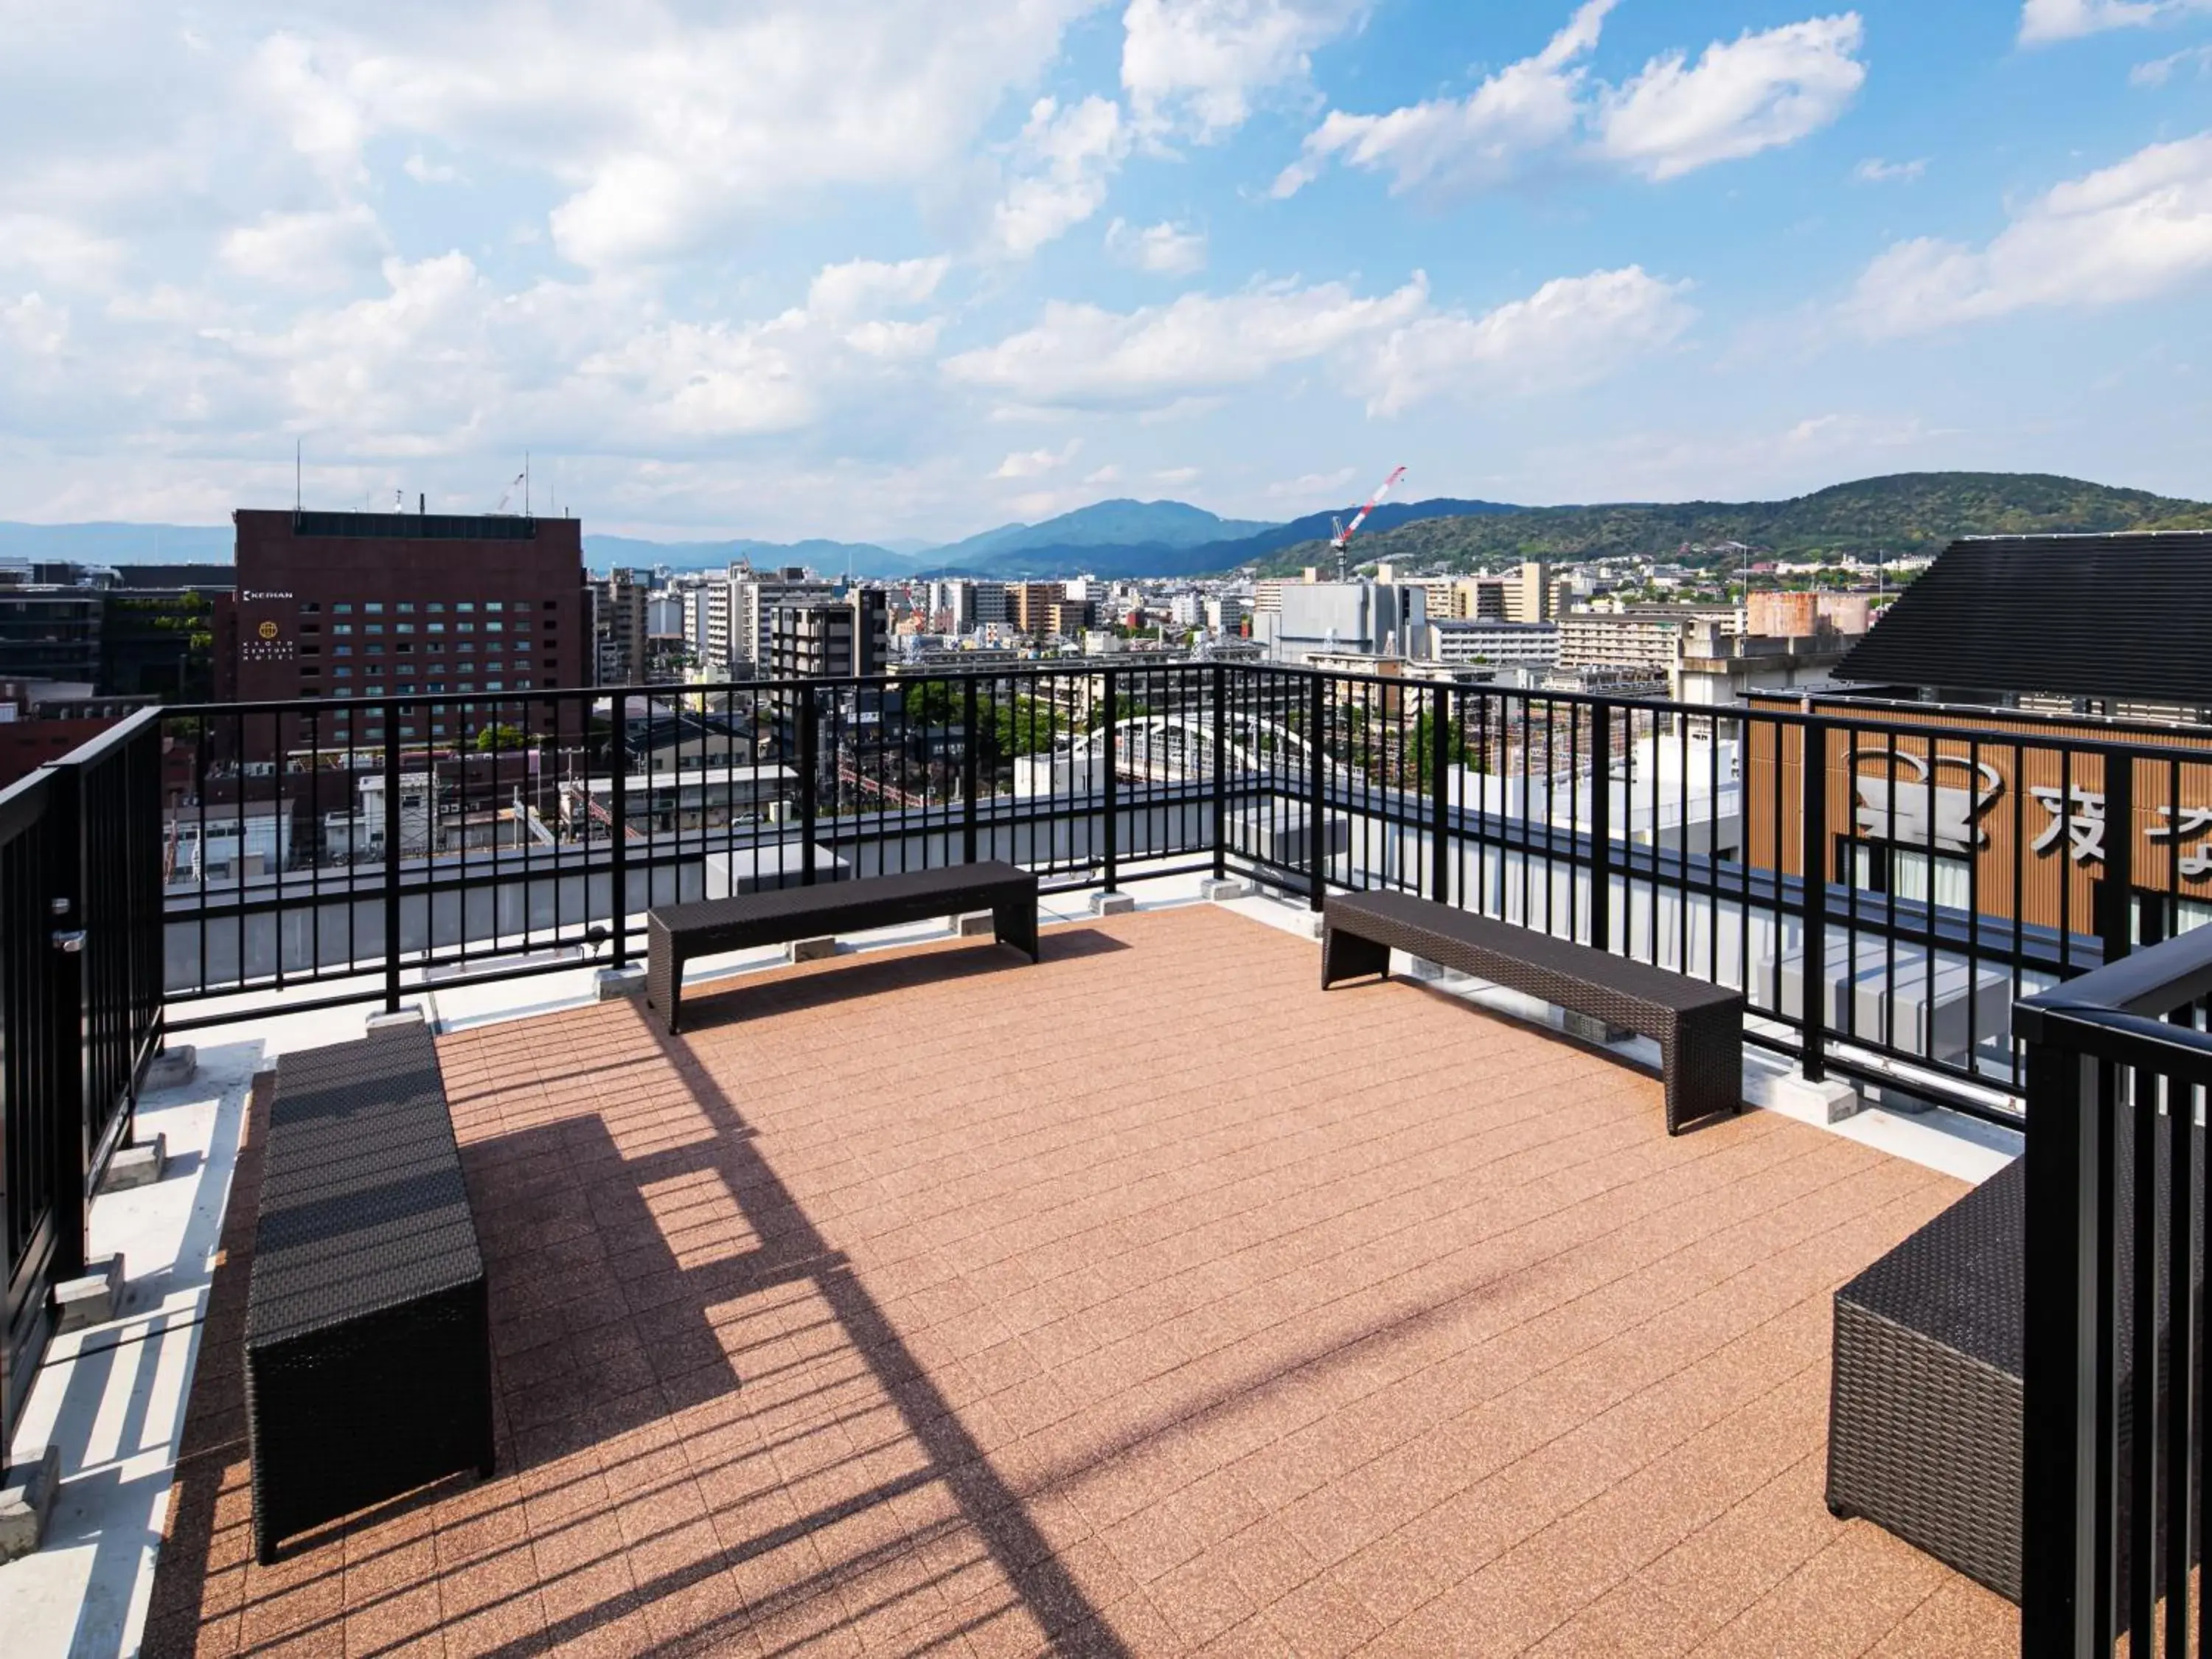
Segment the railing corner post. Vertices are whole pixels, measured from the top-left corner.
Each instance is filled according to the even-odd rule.
[[[385,808],[384,814],[385,860],[383,907],[385,944],[385,1011],[390,1014],[399,1011],[401,990],[401,828],[400,794],[402,781],[398,702],[387,701],[382,707]]]
[[[2098,1090],[2099,1064],[2057,1043],[2029,1042],[2026,1135],[2035,1153],[2025,1161],[2025,1282],[2034,1288],[2024,1304],[2021,1653],[2023,1659],[2078,1659],[2094,1651],[2099,1541],[2106,1530],[2098,1512],[2098,1357],[2104,1348],[2099,1328],[2100,1185],[2107,1118]]]
[[[800,682],[792,693],[796,703],[801,799],[801,883],[806,886],[814,885],[817,878],[815,842],[818,811],[817,752],[818,741],[817,711],[812,682]]]
[[[1808,720],[1801,729],[1801,887],[1802,918],[1801,990],[1802,1040],[1801,1065],[1805,1079],[1817,1083],[1825,1078],[1825,1030],[1827,1012],[1826,944],[1828,805],[1827,800],[1828,744],[1826,726],[1818,720]]]
[[[1611,704],[1601,701],[1591,707],[1592,781],[1590,831],[1592,854],[1589,915],[1591,946],[1603,951],[1612,950],[1610,882],[1613,865],[1611,794]]]
[[[1104,778],[1103,782],[1103,879],[1106,891],[1116,891],[1118,878],[1118,734],[1117,678],[1115,671],[1109,667],[1103,672],[1104,720],[1103,728]]]
[[[978,795],[980,786],[980,751],[981,742],[979,718],[979,696],[975,676],[972,672],[963,677],[963,691],[962,781],[963,808],[963,863],[973,865],[978,860]]]
[[[1323,909],[1327,882],[1325,754],[1326,689],[1322,674],[1310,670],[1306,841],[1310,911],[1317,914]]]
[[[627,815],[628,790],[627,695],[617,690],[611,708],[609,755],[611,799],[609,805],[611,832],[611,964],[618,969],[628,963],[627,931],[628,903]],[[648,873],[648,890],[653,878]]]
[[[1227,876],[1226,779],[1226,725],[1228,714],[1227,666],[1217,661],[1212,670],[1211,765],[1211,833],[1213,878],[1218,881]]]

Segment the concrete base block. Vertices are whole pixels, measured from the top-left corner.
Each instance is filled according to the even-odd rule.
[[[987,910],[958,915],[951,918],[953,933],[959,937],[993,936],[995,933],[995,920],[994,912]]]
[[[166,1135],[157,1133],[151,1140],[118,1148],[112,1156],[98,1191],[102,1194],[128,1190],[153,1184],[161,1178],[166,1164]]]
[[[1569,1035],[1584,1042],[1602,1045],[1607,1045],[1624,1041],[1634,1034],[1624,1029],[1591,1017],[1570,1011],[1563,1011],[1562,1028]]]
[[[1202,899],[1212,902],[1223,902],[1252,896],[1253,886],[1249,881],[1241,878],[1209,878],[1201,879],[1200,890]]]
[[[1091,912],[1095,915],[1103,916],[1134,912],[1136,902],[1133,896],[1121,891],[1109,890],[1093,893],[1091,902]]]
[[[1413,980],[1433,982],[1443,980],[1447,975],[1448,970],[1434,962],[1416,957],[1408,957],[1407,965],[1407,976]]]
[[[52,1291],[57,1316],[54,1334],[65,1334],[104,1324],[114,1318],[121,1299],[124,1279],[124,1260],[119,1254],[89,1263],[85,1276],[56,1284]]]
[[[1298,929],[1309,937],[1317,940],[1322,938],[1324,931],[1324,917],[1319,913],[1307,912],[1300,916],[1297,924]]]
[[[629,965],[618,969],[602,969],[595,974],[593,982],[595,999],[602,1002],[644,994],[647,988],[647,972],[643,965]]]
[[[791,941],[787,947],[787,960],[793,963],[822,959],[835,956],[837,943],[834,935]]]
[[[426,1015],[421,1005],[404,1005],[396,1012],[379,1012],[369,1014],[365,1022],[366,1031],[372,1033],[381,1030],[425,1022]]]
[[[1815,1083],[1795,1071],[1777,1079],[1772,1086],[1776,1105],[1830,1124],[1839,1122],[1859,1113],[1865,1104],[1854,1085],[1832,1077]]]
[[[0,1478],[0,1563],[12,1560],[35,1552],[42,1543],[60,1482],[60,1456],[58,1445],[49,1444],[33,1460],[9,1468]]]
[[[179,1086],[191,1080],[197,1070],[196,1048],[190,1044],[179,1044],[166,1048],[149,1060],[143,1086],[149,1091]]]

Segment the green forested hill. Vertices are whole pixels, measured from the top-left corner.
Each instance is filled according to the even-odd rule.
[[[1538,508],[1480,517],[1425,519],[1363,540],[1359,557],[1462,569],[1494,568],[1529,558],[1560,562],[1611,556],[1676,556],[1686,545],[1737,542],[1784,558],[1933,553],[1957,535],[2212,528],[2212,505],[2049,475],[1934,472],[1894,475],[1837,485],[1794,500],[1765,502],[1632,503]],[[1279,572],[1329,561],[1325,543],[1310,542],[1273,554],[1263,568]]]

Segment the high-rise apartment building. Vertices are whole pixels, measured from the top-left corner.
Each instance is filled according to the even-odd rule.
[[[889,652],[889,612],[887,597],[880,587],[857,587],[838,598],[793,597],[778,604],[769,617],[769,669],[775,678],[835,678],[872,675],[884,672]]]
[[[235,693],[241,701],[307,699],[319,702],[319,741],[460,738],[489,723],[513,723],[525,708],[431,703],[403,712],[400,731],[387,734],[384,708],[372,699],[527,692],[589,684],[593,665],[585,608],[580,523],[568,519],[242,509],[234,514],[237,578]],[[281,738],[289,747],[303,730],[295,721]]]
[[[804,568],[790,567],[761,573],[732,566],[728,620],[727,672],[733,676],[760,675],[773,672],[776,613],[786,605],[836,599],[838,584],[811,576]]]
[[[1065,587],[1061,583],[1034,582],[1007,585],[1008,618],[1018,631],[1034,635],[1052,633],[1050,612],[1052,606],[1066,603]]]
[[[617,686],[640,684],[646,679],[648,653],[647,606],[648,582],[634,568],[615,568],[605,580],[589,584],[597,684]]]

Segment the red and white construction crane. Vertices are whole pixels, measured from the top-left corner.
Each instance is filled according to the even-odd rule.
[[[1334,532],[1329,544],[1337,555],[1339,580],[1347,580],[1347,549],[1350,542],[1373,510],[1403,477],[1408,469],[1401,465],[1395,468],[1358,510],[1347,526],[1340,520],[1334,521]]]

